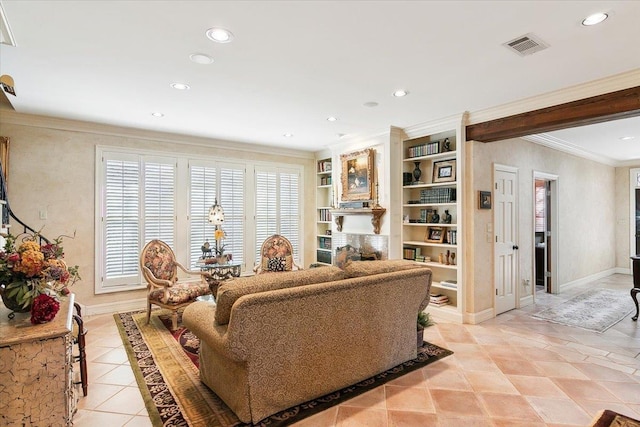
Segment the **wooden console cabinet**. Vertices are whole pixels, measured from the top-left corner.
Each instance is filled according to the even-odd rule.
[[[51,322],[39,325],[31,325],[29,313],[16,314],[14,319],[8,319],[9,310],[0,303],[0,426],[70,426],[77,402],[76,392],[73,385],[72,358],[72,316],[74,295],[70,294],[61,304],[60,311]]]

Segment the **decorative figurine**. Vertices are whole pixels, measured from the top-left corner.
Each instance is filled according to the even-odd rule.
[[[445,212],[442,216],[442,223],[447,224],[451,224],[452,218],[453,217],[449,214],[449,210],[445,210]]]
[[[455,253],[451,253],[451,265],[455,265],[455,259],[456,255]]]
[[[443,150],[441,151],[446,152],[451,151],[450,142],[449,138],[445,138],[443,142]]]
[[[450,250],[447,250],[446,254],[445,263],[446,265],[450,265],[450,261],[449,259],[451,254]]]
[[[436,210],[435,209],[431,217],[431,223],[438,223],[440,219],[440,217]]]

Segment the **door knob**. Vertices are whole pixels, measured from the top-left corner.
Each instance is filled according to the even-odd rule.
[[[514,250],[518,250],[520,248],[516,245],[513,245],[512,249]]]

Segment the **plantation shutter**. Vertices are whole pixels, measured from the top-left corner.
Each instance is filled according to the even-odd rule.
[[[280,226],[279,233],[289,239],[292,245],[293,249],[294,260],[298,263],[300,255],[300,247],[299,243],[300,227],[299,194],[299,173],[283,172],[279,174],[279,188],[280,192],[279,203]]]
[[[193,270],[196,266],[196,262],[202,255],[201,246],[208,241],[213,248],[214,236],[214,226],[208,222],[208,213],[209,209],[214,203],[216,196],[216,167],[201,166],[190,164],[190,200],[189,204],[190,232],[190,265]]]
[[[104,177],[103,222],[104,260],[103,283],[113,279],[137,278],[139,274],[138,260],[140,249],[139,243],[140,229],[139,223],[140,213],[140,163],[136,156],[114,155],[110,158],[105,155],[103,162]],[[115,280],[111,284],[121,284],[123,280]]]
[[[244,263],[244,228],[245,212],[244,208],[245,196],[245,167],[242,165],[222,165],[220,168],[220,194],[219,201],[225,213],[225,221],[223,225],[223,229],[226,234],[226,238],[223,243],[225,244],[225,253],[230,253],[233,257],[233,262],[239,262]]]
[[[144,165],[144,175],[143,179],[144,197],[144,242],[145,244],[151,240],[156,239],[162,240],[175,250],[175,222],[176,218],[175,205],[175,161],[169,160],[165,162],[161,162],[149,160],[145,160]]]
[[[300,175],[298,171],[293,171],[278,168],[270,170],[256,169],[256,260],[260,261],[260,248],[265,239],[274,234],[280,234],[290,240],[293,247],[295,260],[299,262],[300,252],[300,216],[299,195]]]
[[[277,173],[273,171],[256,170],[255,176],[256,178],[256,200],[255,204],[256,208],[255,216],[256,256],[257,263],[261,261],[260,250],[263,242],[270,236],[277,233],[278,228],[277,219]]]

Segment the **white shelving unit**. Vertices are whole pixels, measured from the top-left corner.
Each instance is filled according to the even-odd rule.
[[[427,311],[444,320],[463,323],[464,287],[462,269],[463,242],[462,227],[462,176],[463,166],[461,126],[453,125],[449,128],[442,125],[427,131],[425,135],[403,140],[402,145],[402,171],[403,175],[402,196],[402,245],[404,257],[423,262],[433,271],[431,293],[446,295],[450,301],[444,306],[428,305]],[[438,223],[430,222],[434,210],[440,216]],[[451,217],[450,223],[442,223],[446,211]]]
[[[333,207],[332,205],[333,191],[332,168],[332,161],[330,157],[316,160],[317,166],[316,191],[316,262],[322,264],[332,264],[333,260],[333,249],[331,232],[332,226],[332,215],[330,211]]]

